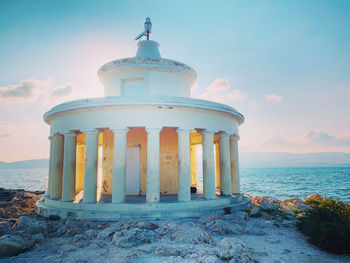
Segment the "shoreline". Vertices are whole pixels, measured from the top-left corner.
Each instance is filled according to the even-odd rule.
[[[252,196],[252,203],[248,211],[241,211],[229,214],[222,213],[200,218],[188,218],[172,220],[157,220],[153,221],[133,220],[123,220],[115,222],[95,222],[84,220],[52,218],[42,218],[34,213],[35,202],[42,196],[43,192],[33,192],[20,189],[12,190],[0,188],[0,199],[1,209],[11,212],[5,217],[1,216],[0,231],[0,256],[0,262],[147,262],[165,262],[169,263],[194,262],[218,263],[223,262],[269,262],[273,263],[308,262],[350,262],[350,256],[341,256],[322,251],[307,242],[307,238],[296,229],[295,224],[298,212],[309,208],[299,199],[293,199],[280,201],[272,197],[262,196]],[[13,209],[17,206],[22,208]]]

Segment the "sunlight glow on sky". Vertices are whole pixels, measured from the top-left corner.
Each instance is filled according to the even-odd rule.
[[[350,1],[340,0],[246,1],[66,1],[51,0],[16,1],[0,0],[0,161],[12,161],[48,157],[49,141],[49,126],[43,122],[42,115],[57,103],[79,98],[103,96],[103,88],[97,77],[97,68],[114,59],[135,56],[137,42],[133,39],[142,30],[145,17],[151,17],[153,25],[151,39],[159,42],[162,56],[186,63],[197,71],[198,79],[192,91],[192,97],[218,101],[232,106],[244,114],[247,119],[240,129],[240,151],[287,152],[301,153],[312,152],[350,152]]]

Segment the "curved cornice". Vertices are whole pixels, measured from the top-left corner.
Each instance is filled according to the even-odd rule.
[[[52,108],[47,112],[45,113],[43,117],[46,123],[50,123],[51,120],[55,114],[71,111],[75,111],[84,109],[95,108],[104,107],[102,108],[111,107],[134,106],[167,106],[186,107],[200,109],[213,110],[226,113],[231,114],[236,118],[239,124],[242,124],[244,121],[244,116],[235,109],[227,105],[210,101],[190,98],[182,97],[172,97],[162,96],[144,97],[122,96],[116,96],[112,97],[107,97],[77,100],[60,104]]]
[[[103,65],[98,71],[98,75],[103,83],[105,76],[112,72],[116,72],[125,70],[146,69],[153,69],[160,70],[164,71],[165,70],[183,74],[187,77],[194,83],[197,77],[196,71],[189,66],[183,63],[174,60],[161,58],[154,58],[135,57],[127,58],[112,61]]]

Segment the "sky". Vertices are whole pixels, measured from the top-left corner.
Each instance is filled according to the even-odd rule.
[[[350,152],[350,1],[344,0],[242,1],[105,1],[67,1],[63,0],[37,1],[0,0],[0,161],[12,161],[41,158],[48,158],[49,148],[49,127],[42,119],[43,114],[56,104],[74,99],[103,96],[103,87],[97,76],[97,69],[104,64],[115,59],[135,56],[137,48],[134,39],[143,29],[145,18],[149,16],[153,24],[151,38],[159,43],[162,56],[183,62],[196,70],[198,77],[192,91],[192,97],[212,100],[230,105],[245,115],[245,122],[240,128],[240,152],[285,152],[298,153],[321,152]]]

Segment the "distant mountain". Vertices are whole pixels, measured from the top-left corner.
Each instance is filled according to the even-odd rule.
[[[13,162],[7,163],[9,162],[1,162],[0,160],[0,169],[31,169],[48,168],[49,164],[49,160],[47,159],[32,159],[34,160],[29,160]]]
[[[284,167],[307,166],[350,166],[350,153],[340,153],[336,152],[330,153],[326,153],[322,152],[318,153],[311,153],[301,154],[287,153],[271,152],[267,153],[263,152],[240,152],[240,167],[244,168],[257,167]]]
[[[289,153],[267,152],[269,153],[261,152],[240,152],[239,158],[240,160],[240,168],[261,167],[285,167],[308,166],[350,166],[350,153],[315,153],[299,154]],[[5,162],[0,162],[0,169],[25,169],[48,168],[49,164],[49,159],[37,159],[35,160],[30,160],[13,162],[9,163]]]

